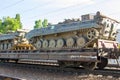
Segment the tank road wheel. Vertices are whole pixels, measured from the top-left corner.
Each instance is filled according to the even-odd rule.
[[[33,44],[34,43],[34,39],[32,37],[29,41],[30,44]]]
[[[75,40],[72,38],[68,38],[66,41],[67,48],[68,47],[73,47],[74,43],[75,45]]]
[[[34,45],[35,47],[38,40],[37,38],[31,38],[29,41],[29,43]]]
[[[1,45],[0,43],[0,50],[2,50]]]
[[[97,64],[97,62],[88,62],[86,63],[82,63],[81,65],[86,69],[90,70],[94,70],[96,68]]]
[[[0,45],[1,50],[4,50],[4,44],[2,42]]]
[[[42,47],[42,41],[38,40],[35,45],[36,48],[39,49]]]
[[[77,46],[80,47],[84,46],[86,42],[86,39],[83,37],[79,37],[77,40]]]
[[[99,69],[104,69],[104,67],[106,67],[108,63],[108,59],[103,57],[100,57],[98,58],[101,62],[98,63],[97,66]]]
[[[10,42],[8,45],[8,49],[11,49],[12,45]]]
[[[4,43],[1,43],[1,50],[4,50]]]
[[[55,48],[56,46],[56,41],[54,40],[50,40],[49,43],[49,47],[51,48]]]
[[[37,40],[38,41],[40,40],[36,38],[34,40],[33,38],[33,43],[32,44],[36,47]]]
[[[64,46],[65,42],[63,39],[58,39],[57,42],[57,46],[55,47],[59,48],[62,48]]]
[[[43,48],[48,48],[48,44],[49,44],[48,40],[43,40],[43,46],[42,44]]]
[[[96,29],[92,28],[94,29],[90,29],[87,33],[87,37],[89,40],[95,38],[97,38],[99,35],[99,33]]]
[[[3,46],[1,42],[0,46],[0,50],[3,50],[3,47],[1,46]]]
[[[7,43],[4,43],[4,50],[8,49],[7,48]]]

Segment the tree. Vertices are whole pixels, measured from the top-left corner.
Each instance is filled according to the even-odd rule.
[[[42,21],[41,20],[37,20],[36,19],[34,28],[42,28]]]
[[[35,23],[34,29],[37,28],[43,28],[44,26],[44,28],[48,26],[48,20],[46,19],[44,19],[43,23],[41,19],[38,20],[36,20]]]
[[[48,21],[49,20],[45,19],[44,20],[42,23],[43,27],[47,27],[48,25]]]
[[[9,16],[7,17],[3,17],[2,21],[1,19],[0,22],[0,33],[7,33],[9,31],[16,31],[17,29],[21,29],[22,28],[22,24],[20,20],[20,15],[18,14],[17,13],[15,18],[10,18]]]
[[[22,29],[22,22],[21,24],[20,14],[16,14],[15,20],[16,19],[20,25],[20,27],[18,28]]]
[[[16,20],[20,21],[20,14],[16,14],[15,19],[18,19]]]
[[[2,33],[2,20],[0,18],[0,33]]]
[[[42,22],[43,21],[39,19],[38,24],[39,24],[39,28],[42,28],[43,27]]]
[[[38,21],[35,21],[35,24],[34,29],[37,28],[39,28]]]

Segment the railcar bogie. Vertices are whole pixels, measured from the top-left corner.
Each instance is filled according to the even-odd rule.
[[[100,69],[104,69],[108,64],[108,58],[102,57],[98,57],[99,62],[100,61],[97,65],[98,68]]]

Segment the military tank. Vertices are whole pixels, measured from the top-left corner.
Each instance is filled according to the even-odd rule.
[[[2,34],[0,35],[0,50],[20,50],[20,49],[25,49],[27,47],[27,48],[31,47],[31,45],[30,46],[28,45],[28,40],[25,39],[25,35],[28,31],[25,30],[21,30],[19,29],[19,30],[17,30],[16,32],[8,32],[7,34]],[[24,44],[24,46],[20,46]],[[28,47],[29,46],[29,47]]]
[[[116,29],[119,22],[115,20],[104,15],[102,15],[99,11],[95,14],[86,14],[81,16],[81,20],[79,19],[67,19],[63,22],[61,22],[55,25],[48,25],[48,27],[47,28],[43,28],[37,29],[32,30],[26,34],[26,38],[29,40],[30,44],[34,45],[36,48],[37,49],[53,49],[70,48],[70,49],[77,48],[81,48],[85,47],[90,48],[97,47],[97,39],[101,39],[115,41],[116,39],[117,29]]]

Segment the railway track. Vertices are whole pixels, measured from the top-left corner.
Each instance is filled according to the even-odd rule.
[[[55,73],[64,73],[73,75],[74,74],[80,75],[83,74],[90,75],[88,74],[99,75],[106,76],[110,76],[118,78],[120,78],[120,68],[108,68],[101,70],[97,69],[93,70],[86,70],[80,67],[78,68],[79,67],[73,68],[69,68],[71,67],[64,68],[60,67],[57,65],[52,66],[50,65],[49,65],[34,64],[33,66],[33,64],[19,63],[15,64],[17,63],[10,63],[6,62],[8,63],[0,63],[0,66],[8,66],[14,68],[21,68],[30,69],[39,70],[43,72],[45,71]]]

